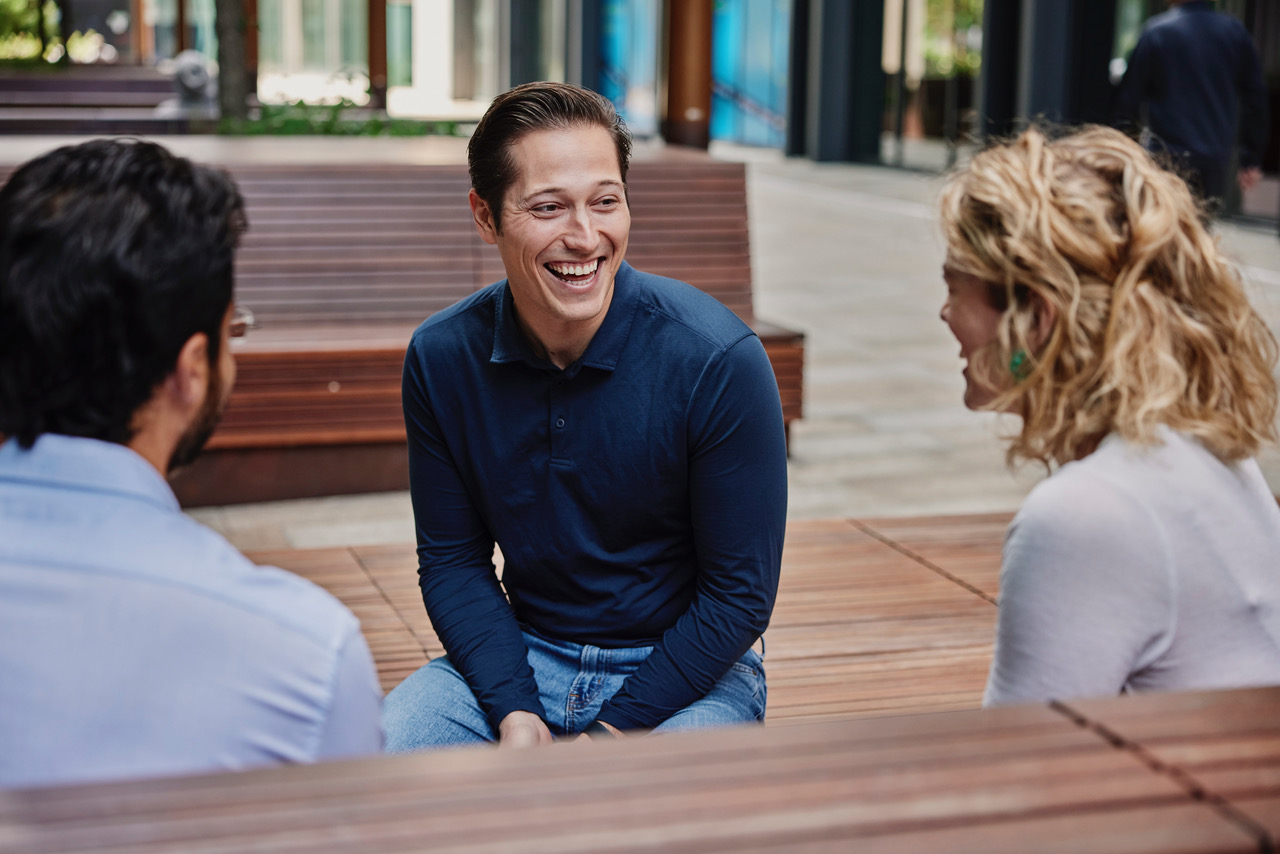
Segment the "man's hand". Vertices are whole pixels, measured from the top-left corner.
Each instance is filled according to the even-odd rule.
[[[1254,189],[1260,181],[1263,173],[1259,167],[1241,168],[1238,173],[1238,183],[1242,191],[1247,193]]]
[[[516,748],[529,747],[553,743],[553,738],[547,726],[539,716],[526,711],[515,711],[504,717],[499,726],[499,746]]]

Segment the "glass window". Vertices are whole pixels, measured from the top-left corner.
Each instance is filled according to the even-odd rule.
[[[388,86],[412,86],[412,57],[413,11],[411,3],[396,1],[388,3],[386,9],[387,31],[387,60]]]
[[[272,71],[280,69],[284,62],[283,39],[283,23],[284,19],[283,0],[259,0],[258,11],[259,33],[259,70]]]
[[[302,32],[303,36],[302,53],[303,68],[307,70],[327,70],[326,43],[327,30],[326,7],[325,0],[302,0]]]
[[[340,61],[344,68],[367,70],[368,63],[367,54],[368,45],[367,36],[367,6],[365,0],[341,0],[341,15],[342,19],[340,27],[341,49]],[[388,29],[390,34],[390,20]]]

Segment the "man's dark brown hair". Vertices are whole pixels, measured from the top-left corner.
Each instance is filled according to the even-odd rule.
[[[493,102],[477,126],[468,145],[468,158],[472,187],[490,208],[496,230],[501,230],[501,210],[506,191],[517,178],[516,166],[510,155],[510,147],[528,134],[537,131],[595,125],[611,132],[617,151],[620,173],[625,188],[632,143],[630,133],[610,102],[599,94],[571,84],[548,82],[535,82],[518,86],[498,96]]]

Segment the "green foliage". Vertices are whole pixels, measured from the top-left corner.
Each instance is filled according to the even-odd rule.
[[[969,44],[970,33],[977,34],[981,32],[983,12],[983,0],[927,0],[926,11],[925,46],[926,77],[950,77],[953,73],[972,76],[977,74],[981,64],[981,50]]]
[[[293,135],[394,136],[459,135],[458,123],[450,121],[430,121],[392,118],[360,108],[347,99],[334,104],[314,105],[300,101],[282,105],[262,105],[257,117],[238,122],[225,120],[219,124],[219,133],[234,135]]]
[[[28,0],[0,0],[0,40],[16,34],[26,34],[35,35],[38,18],[37,6]]]

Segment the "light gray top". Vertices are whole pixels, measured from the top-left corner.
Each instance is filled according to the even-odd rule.
[[[381,750],[380,691],[373,662],[355,616],[332,596],[312,583],[279,569],[255,566],[221,537],[182,514],[171,490],[155,469],[128,447],[87,439],[45,434],[27,451],[11,440],[0,447],[0,788],[200,772],[376,753]]]
[[[1119,694],[1123,691],[1212,689],[1280,683],[1280,511],[1254,459],[1226,466],[1193,439],[1161,427],[1163,444],[1145,449],[1111,435],[1086,459],[1068,464],[1034,488],[1009,528],[1004,547],[996,649],[984,701],[988,705]]]

